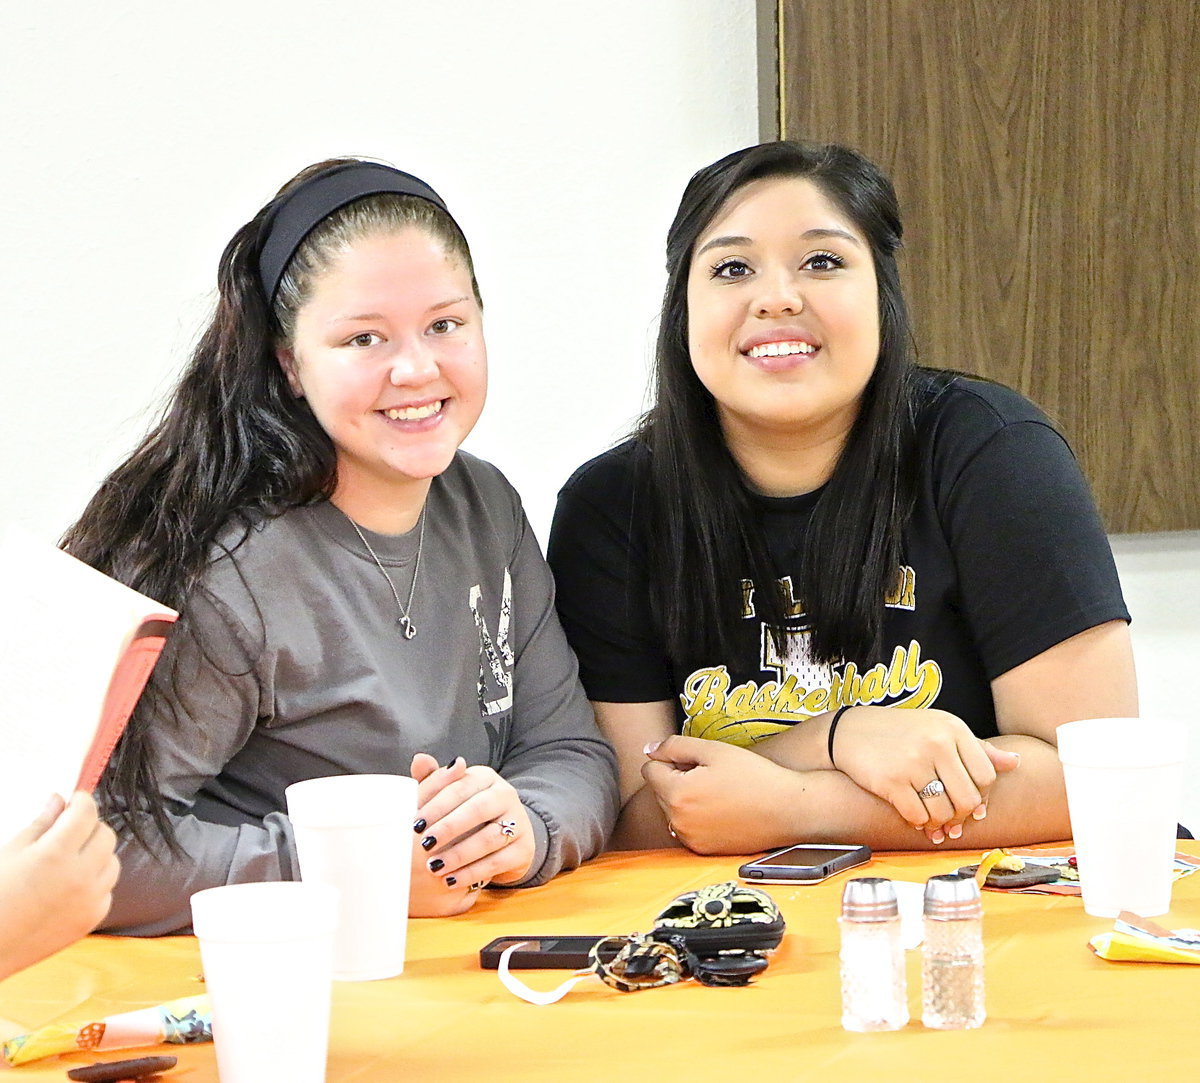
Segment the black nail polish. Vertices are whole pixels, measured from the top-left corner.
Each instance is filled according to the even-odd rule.
[[[427,863],[429,870],[434,873],[440,871],[444,866],[444,861],[440,858],[432,858]]]
[[[447,887],[452,887],[456,885],[457,881],[456,877],[452,875],[445,877],[445,883]]]
[[[420,833],[424,831],[427,825],[425,818],[419,818],[414,822],[413,829],[415,833]]]
[[[421,842],[421,847],[427,851],[433,848],[437,843],[437,838],[431,835],[426,835]]]
[[[447,770],[453,767],[457,761],[459,757],[455,756],[444,765]]]

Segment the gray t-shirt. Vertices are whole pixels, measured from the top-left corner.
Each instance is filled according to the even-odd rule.
[[[191,893],[225,883],[296,878],[298,872],[283,790],[294,781],[334,774],[374,772],[408,774],[412,754],[424,750],[445,764],[457,757],[493,767],[519,791],[537,834],[531,885],[599,853],[616,819],[618,802],[614,756],[598,732],[553,608],[553,582],[514,491],[497,469],[461,451],[429,490],[419,577],[409,613],[419,634],[405,640],[391,587],[347,518],[329,502],[294,509],[224,539],[230,551],[215,558],[153,674],[152,719],[158,780],[185,856],[150,853],[128,835],[121,839],[122,874],[104,929],[138,935],[159,935],[188,927]],[[363,533],[406,600],[419,541],[416,528],[401,537]],[[409,861],[409,838],[384,859]]]

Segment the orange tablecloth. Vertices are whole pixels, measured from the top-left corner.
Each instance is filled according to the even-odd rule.
[[[854,1035],[840,1029],[837,910],[845,874],[815,887],[769,887],[788,920],[788,935],[763,976],[747,989],[707,989],[693,983],[623,995],[590,978],[557,1004],[540,1008],[518,1000],[478,965],[478,949],[497,935],[553,933],[606,934],[645,929],[656,911],[679,891],[735,876],[738,860],[662,852],[608,855],[541,888],[511,893],[486,892],[471,914],[411,922],[407,968],[402,977],[373,983],[335,983],[328,1074],[329,1083],[416,1080],[518,1080],[729,1079],[749,1075],[772,1080],[926,1079],[944,1074],[972,1081],[1032,1078],[1098,1081],[1136,1078],[1181,1079],[1192,1075],[1200,1058],[1191,1042],[1200,1009],[1200,967],[1105,963],[1088,952],[1087,940],[1113,923],[1087,916],[1077,898],[984,893],[988,1022],[977,1032],[932,1032],[920,1026],[919,952],[909,952],[909,998],[914,1022],[895,1033]],[[140,940],[94,936],[0,985],[0,1015],[25,1027],[97,1018],[201,991],[199,952],[192,937]],[[971,853],[883,854],[854,873],[920,881],[979,857]],[[217,1081],[213,1046],[156,1047],[179,1056],[180,1065],[164,1079],[186,1083]],[[14,1081],[63,1080],[66,1067],[139,1054],[77,1054],[12,1070]],[[1200,873],[1176,883],[1170,927],[1200,927]],[[526,972],[530,985],[550,989],[566,972]],[[1200,843],[1180,843],[1197,855]]]

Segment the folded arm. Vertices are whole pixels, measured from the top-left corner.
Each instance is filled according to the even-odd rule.
[[[597,704],[597,715],[618,751],[624,807],[616,841],[623,847],[660,845],[668,822],[683,843],[702,853],[746,853],[799,841],[864,842],[876,849],[916,849],[944,845],[974,848],[1030,843],[1069,837],[1070,827],[1055,740],[1057,725],[1077,718],[1136,715],[1136,685],[1127,625],[1114,620],[1073,636],[995,679],[992,688],[1001,735],[982,742],[951,715],[895,709],[864,708],[846,713],[835,735],[835,767],[829,763],[827,744],[829,716],[806,722],[749,750],[671,735],[646,756],[641,749],[674,728],[668,704]],[[916,792],[933,778],[954,778],[945,796],[921,800]],[[889,786],[899,795],[894,801],[876,792]]]

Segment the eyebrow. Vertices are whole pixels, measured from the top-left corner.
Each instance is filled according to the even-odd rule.
[[[428,311],[434,311],[453,306],[453,305],[469,301],[473,298],[467,295],[462,295],[432,306]]]
[[[328,323],[333,324],[347,322],[365,322],[383,320],[387,318],[384,314],[376,312],[341,315],[332,318]],[[462,295],[430,306],[427,312],[435,312],[469,300],[470,296]]]
[[[852,234],[840,229],[832,228],[813,228],[805,231],[800,235],[802,239],[833,238],[844,239],[862,248],[862,242]],[[713,248],[720,247],[749,246],[754,243],[751,237],[743,236],[731,236],[714,237],[695,252],[696,257]]]

